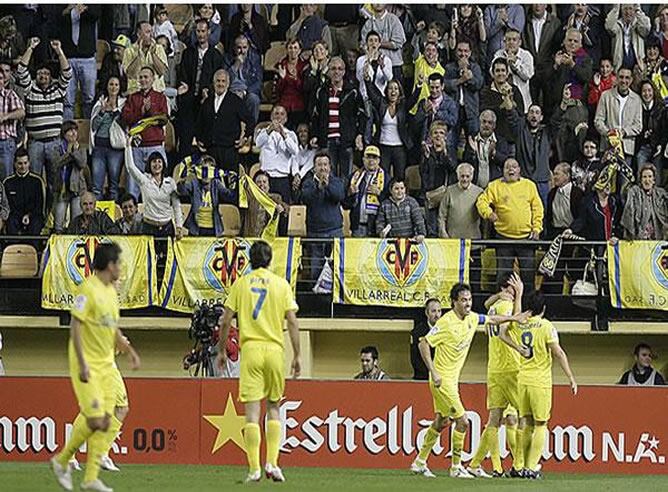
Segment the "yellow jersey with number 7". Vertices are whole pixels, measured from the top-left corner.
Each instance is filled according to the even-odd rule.
[[[247,342],[261,342],[274,343],[282,348],[284,344],[283,329],[283,322],[288,311],[298,311],[298,306],[294,298],[291,287],[287,281],[265,268],[261,268],[252,271],[237,280],[232,286],[224,304],[226,308],[236,312],[239,331],[239,338],[241,347]]]

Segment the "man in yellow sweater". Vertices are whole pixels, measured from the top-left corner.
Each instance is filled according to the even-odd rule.
[[[521,177],[519,162],[513,158],[508,158],[504,164],[503,177],[492,181],[479,197],[476,204],[481,217],[493,223],[498,239],[505,240],[537,240],[542,232],[544,211],[535,183],[528,179]],[[503,244],[496,248],[497,264],[497,281],[501,278],[504,272],[512,271],[515,258],[517,258],[520,266],[520,274],[525,285],[531,290],[533,290],[535,270],[535,254],[534,247],[525,243],[519,244]]]

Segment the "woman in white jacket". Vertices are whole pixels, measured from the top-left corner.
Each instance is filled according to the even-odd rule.
[[[120,115],[126,99],[120,96],[120,80],[116,77],[109,77],[103,94],[98,100],[92,109],[90,130],[91,131],[90,140],[92,159],[93,192],[98,200],[104,199],[103,187],[106,177],[108,181],[108,191],[109,199],[116,200],[118,196],[119,180],[123,163],[123,149],[112,148],[110,137],[110,130],[113,123]]]

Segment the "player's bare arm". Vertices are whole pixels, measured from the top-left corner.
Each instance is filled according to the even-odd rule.
[[[573,394],[577,396],[578,386],[571,369],[567,355],[558,342],[553,343],[549,344],[553,357],[557,359],[564,373],[568,378],[570,383],[571,389]]]
[[[81,323],[78,319],[73,317],[71,322],[70,335],[73,343],[79,367],[79,378],[81,382],[86,383],[89,381],[90,372],[84,357],[83,352],[81,338]]]
[[[216,358],[216,365],[222,370],[226,366],[227,355],[225,347],[225,344],[228,338],[232,321],[234,318],[236,313],[232,310],[226,307],[223,314],[219,320],[220,333],[218,354]]]
[[[511,278],[509,282],[515,293],[514,298],[514,303],[513,314],[517,314],[522,312],[522,299],[524,291],[524,286],[522,281],[520,277],[515,272]]]
[[[511,315],[510,316],[502,315],[487,315],[487,322],[492,324],[499,325],[506,324],[512,322],[525,323],[530,317],[529,311]]]
[[[297,317],[295,311],[287,311],[286,316],[288,331],[293,351],[293,359],[291,365],[291,376],[294,378],[298,378],[301,373],[300,344],[299,337],[299,327]]]
[[[505,343],[523,356],[523,357],[528,358],[530,354],[529,348],[517,344],[509,335],[510,325],[508,324],[504,324],[500,326],[499,339]]]
[[[430,347],[426,340],[423,337],[419,342],[418,346],[420,354],[431,375],[433,383],[436,387],[440,387],[442,381],[441,377],[435,369],[431,355]]]
[[[127,353],[130,361],[131,367],[134,370],[138,370],[141,365],[141,361],[139,356],[137,352],[131,344],[128,338],[124,335],[120,329],[116,329],[116,347],[119,352],[123,353]]]

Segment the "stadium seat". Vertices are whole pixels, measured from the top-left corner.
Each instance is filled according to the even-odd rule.
[[[0,264],[0,277],[21,278],[25,278],[36,277],[38,270],[38,264],[37,251],[33,246],[25,244],[8,245],[3,252]]]
[[[350,210],[344,209],[342,209],[343,223],[343,236],[348,238],[352,236],[351,227],[350,214]]]
[[[306,219],[307,209],[305,205],[293,205],[289,207],[288,222],[288,228],[287,232],[289,236],[300,237],[306,237]]]
[[[419,171],[419,166],[415,165],[406,168],[405,176],[406,180],[406,186],[408,193],[413,193],[420,192],[421,188],[422,188],[420,172]]]
[[[241,230],[241,219],[239,210],[235,205],[229,204],[221,204],[219,207],[219,212],[223,220],[224,236],[229,237],[234,237],[239,235]]]
[[[174,152],[176,149],[176,139],[175,130],[173,124],[169,120],[165,127],[165,151],[168,153]]]
[[[96,43],[96,60],[97,70],[100,71],[104,58],[111,50],[109,43],[106,40],[98,39]]]
[[[261,163],[257,162],[251,166],[249,173],[249,176],[253,179],[256,173],[260,170],[261,166]]]
[[[74,120],[78,127],[79,142],[82,147],[88,148],[90,145],[90,119],[76,119]]]

